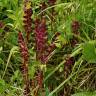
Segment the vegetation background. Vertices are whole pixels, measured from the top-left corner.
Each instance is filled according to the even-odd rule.
[[[96,96],[96,0],[29,0],[0,0],[0,96]]]

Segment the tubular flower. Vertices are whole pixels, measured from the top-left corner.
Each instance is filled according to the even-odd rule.
[[[58,31],[54,36],[50,45],[48,47],[47,40],[48,42],[47,37],[46,26],[46,22],[44,17],[40,22],[40,19],[36,19],[35,24],[35,33],[36,45],[36,49],[37,55],[36,53],[37,57],[37,60],[39,60],[43,63],[46,63],[48,55],[56,48],[56,46],[54,42],[56,41],[56,39],[60,34]]]
[[[79,34],[79,31],[78,33],[80,26],[80,25],[78,21],[73,21],[72,24],[72,32],[75,34]]]
[[[35,24],[35,33],[36,45],[36,49],[37,55],[36,53],[37,57],[36,55],[37,59],[38,60],[39,60],[43,63],[45,62],[43,62],[45,51],[47,46],[46,42],[47,44],[47,37],[46,26],[46,22],[45,18],[42,18],[41,22],[40,19],[36,19]]]
[[[72,26],[71,24],[73,34],[78,35],[79,35],[79,30],[80,26],[79,22],[75,20],[75,21],[72,22]],[[74,37],[71,41],[71,46],[73,47],[78,43],[78,39],[77,38],[73,36]]]
[[[18,37],[18,39],[20,50],[21,55],[23,59],[27,62],[29,57],[28,54],[28,49],[26,43],[25,44],[23,36],[21,32],[19,32]]]
[[[74,58],[72,57],[68,57],[66,60],[64,69],[65,75],[65,79],[68,77],[71,71],[71,69],[74,63]]]
[[[50,45],[48,47],[47,42],[48,41],[47,38],[46,26],[46,22],[44,17],[40,22],[40,19],[36,19],[35,24],[35,33],[36,45],[36,49],[37,55],[36,53],[37,57],[37,60],[39,60],[43,63],[47,63],[48,60],[47,59],[48,55],[56,48],[56,46],[54,42],[56,41],[56,39],[60,34],[61,33],[57,32],[52,39],[52,41]]]
[[[40,19],[36,19],[35,24],[35,35],[36,49],[36,59],[42,63],[43,64],[45,64],[45,52],[47,45],[47,37],[46,26],[46,22],[45,17],[42,17],[41,21]],[[37,77],[37,81],[40,89],[41,88],[43,87],[43,74],[42,70],[38,70]]]
[[[22,73],[25,86],[24,87],[24,94],[23,92],[24,96],[30,96],[29,82],[28,75],[28,58],[29,58],[27,46],[24,40],[23,36],[21,32],[19,32],[18,37],[18,44],[19,42],[20,52],[22,57],[22,61],[21,70]]]
[[[33,12],[32,13],[31,2],[27,0],[25,0],[24,5],[24,14],[23,18],[24,18],[23,22],[24,24],[24,28],[27,36],[26,37],[28,42],[30,34],[30,33],[32,30],[32,21],[31,17]]]
[[[46,21],[45,17],[42,17],[41,21],[40,19],[36,19],[35,22],[35,35],[36,49],[36,59],[42,63],[42,64],[46,64],[48,61],[48,57],[51,52],[56,48],[54,41],[55,39],[59,34],[57,36],[57,33],[55,37],[54,35],[54,38],[50,45],[48,46],[47,40],[48,41],[47,37],[46,26]],[[43,74],[42,70],[38,70],[37,77],[37,81],[40,89],[41,88],[43,87]]]
[[[43,71],[39,70],[38,69],[37,76],[37,81],[40,89],[41,88],[43,87]]]

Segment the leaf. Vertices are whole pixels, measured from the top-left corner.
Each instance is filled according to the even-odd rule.
[[[48,96],[50,92],[50,91],[47,87],[46,89],[46,96]]]
[[[82,50],[83,58],[84,59],[90,63],[96,63],[96,53],[95,49],[96,51],[95,44],[96,43],[91,42],[87,42],[89,43],[85,43],[83,46],[83,52]]]
[[[15,74],[11,77],[11,82],[13,82],[18,79],[20,72],[19,74],[19,70],[17,70],[13,73]]]
[[[2,77],[3,79],[5,75],[9,64],[10,62],[11,56],[18,51],[18,47],[17,46],[13,46],[13,47],[10,51],[7,62],[4,72]]]
[[[81,53],[82,48],[81,43],[80,45],[74,48],[71,54],[71,57],[73,57],[80,53]]]
[[[61,44],[59,43],[55,43],[55,44],[57,48],[61,48]]]
[[[0,33],[4,32],[2,31],[4,30],[0,28]]]
[[[8,17],[14,20],[16,20],[17,19],[15,15],[11,14],[9,14]]]
[[[4,80],[0,80],[0,93],[3,93],[5,91],[6,87],[5,81]]]
[[[65,45],[68,44],[68,41],[66,37],[67,36],[61,35],[57,37],[57,42],[60,42]]]
[[[18,44],[18,42],[17,38],[18,34],[14,32],[10,32],[6,34],[6,40],[5,38],[6,42],[7,42],[11,45],[13,46]]]
[[[35,66],[30,66],[29,70],[29,74],[30,78],[33,78],[35,73],[35,69],[36,71]]]

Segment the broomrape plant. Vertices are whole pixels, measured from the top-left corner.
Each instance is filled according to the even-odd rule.
[[[0,0],[0,74],[0,96],[82,96],[95,96],[96,92],[96,75],[95,77],[96,69],[96,29],[96,9],[95,4],[96,6],[96,1],[94,0],[42,0],[16,0],[12,1],[8,0]]]

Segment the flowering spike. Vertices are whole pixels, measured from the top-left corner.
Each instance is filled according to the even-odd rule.
[[[37,76],[37,81],[40,89],[41,88],[43,87],[43,71],[39,70],[38,69]]]
[[[29,40],[30,33],[32,30],[32,26],[31,28],[32,24],[32,19],[31,18],[33,11],[32,13],[31,2],[27,0],[25,0],[24,5],[24,17],[23,15],[24,21],[23,19],[24,27],[25,31],[27,36],[26,35],[27,41],[28,43]]]
[[[45,18],[42,18],[41,22],[39,19],[36,19],[35,24],[35,35],[36,43],[36,47],[37,55],[36,53],[37,57],[37,60],[39,60],[43,63],[45,62],[42,62],[42,58],[44,55],[44,51],[46,50],[47,44],[46,46],[47,41],[47,37],[46,26],[46,22]]]
[[[29,58],[28,53],[28,49],[23,37],[22,33],[20,32],[19,31],[18,37],[18,41],[19,45],[22,58],[26,61],[28,61],[28,56]]]
[[[22,73],[25,86],[24,87],[24,94],[23,92],[24,96],[30,96],[29,82],[28,73],[28,60],[29,56],[28,53],[28,49],[23,37],[22,33],[20,32],[19,31],[18,37],[18,41],[20,49],[20,51],[22,58],[22,62],[21,71]]]

